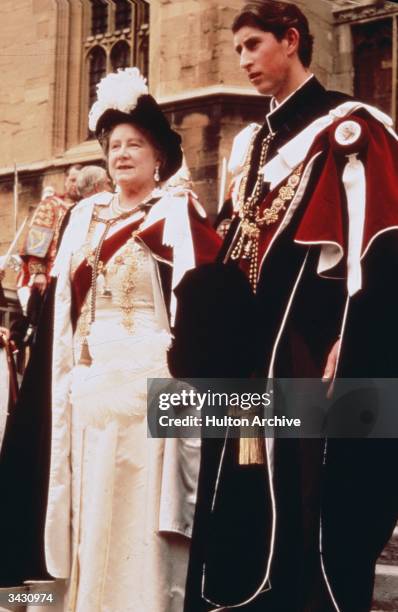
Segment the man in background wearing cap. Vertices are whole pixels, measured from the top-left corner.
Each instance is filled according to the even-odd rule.
[[[245,273],[256,296],[259,316],[252,344],[258,343],[252,374],[262,377],[324,380],[329,383],[338,372],[339,378],[394,377],[398,375],[396,314],[398,306],[394,285],[398,268],[396,233],[398,225],[397,201],[398,147],[391,120],[378,110],[354,101],[342,93],[326,91],[310,71],[313,41],[306,18],[295,4],[266,0],[245,4],[232,25],[234,45],[242,68],[257,91],[271,99],[263,126],[250,125],[236,137],[230,162],[235,174],[233,199],[235,212],[223,249],[224,261],[234,263]],[[397,440],[322,440],[278,439],[264,451],[258,440],[240,441],[238,462],[233,441],[204,440],[200,481],[185,610],[192,612],[238,609],[253,612],[368,612],[371,606],[375,564],[397,521],[398,493],[388,480],[388,467],[397,463]],[[244,334],[248,324],[237,311],[234,335]]]

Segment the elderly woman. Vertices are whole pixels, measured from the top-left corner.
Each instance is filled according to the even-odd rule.
[[[51,467],[45,533],[45,554],[48,573],[57,578],[69,578],[66,610],[88,611],[175,612],[182,610],[192,516],[195,501],[198,454],[197,441],[148,439],[146,419],[146,378],[169,377],[165,356],[170,340],[169,313],[176,309],[169,290],[175,287],[187,269],[215,257],[219,243],[193,193],[184,190],[164,188],[165,182],[181,167],[182,155],[179,136],[173,131],[136,68],[106,76],[98,86],[98,99],[90,113],[90,128],[94,130],[106,154],[109,172],[117,187],[117,193],[99,193],[79,203],[72,214],[53,271],[58,276],[55,303]]]

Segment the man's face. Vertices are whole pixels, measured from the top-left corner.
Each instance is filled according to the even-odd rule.
[[[240,67],[247,72],[250,81],[260,94],[271,95],[278,97],[278,93],[282,92],[289,75],[290,59],[288,53],[288,42],[285,38],[280,41],[273,34],[251,26],[244,26],[233,35],[234,47],[240,58]]]
[[[66,176],[65,183],[65,193],[68,198],[73,201],[77,201],[79,198],[77,187],[77,178],[79,174],[79,170],[75,168],[71,168],[68,172]]]

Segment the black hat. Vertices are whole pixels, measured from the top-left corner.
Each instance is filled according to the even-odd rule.
[[[115,74],[108,75],[98,84],[98,101],[94,104],[90,113],[89,125],[102,146],[106,137],[115,126],[121,123],[130,123],[148,132],[155,144],[164,155],[164,161],[159,170],[161,180],[166,180],[176,173],[182,163],[183,156],[181,148],[181,136],[172,129],[168,120],[155,99],[147,93],[146,85],[142,86],[143,79],[137,69],[131,69],[120,70]],[[109,89],[106,79],[111,87],[116,86],[113,90],[113,98],[101,97],[101,93],[105,88]],[[119,88],[120,94],[118,94],[118,79],[123,87]],[[129,87],[131,83],[131,103],[129,99]],[[139,89],[135,89],[137,81]]]

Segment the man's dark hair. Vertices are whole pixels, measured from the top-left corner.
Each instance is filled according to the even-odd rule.
[[[294,28],[299,32],[300,38],[298,51],[298,55],[304,67],[308,67],[311,63],[313,47],[313,36],[310,34],[308,20],[299,8],[295,5],[291,3],[274,0],[258,0],[245,4],[244,6],[236,17],[232,25],[232,31],[235,33],[244,26],[254,27],[273,34],[279,41],[284,38],[289,28]]]

